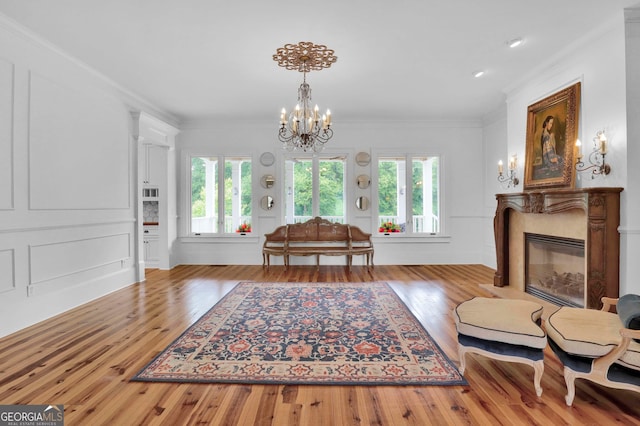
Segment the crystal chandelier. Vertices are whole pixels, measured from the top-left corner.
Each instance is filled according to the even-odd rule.
[[[318,105],[312,108],[311,103],[311,89],[306,80],[306,74],[313,70],[319,71],[332,65],[337,59],[332,50],[323,45],[316,45],[310,42],[301,42],[297,44],[287,44],[283,47],[278,48],[273,58],[280,66],[290,70],[295,70],[303,73],[303,81],[298,90],[298,104],[288,116],[285,108],[281,111],[278,137],[284,148],[290,151],[301,149],[306,152],[319,152],[323,149],[324,145],[333,135],[331,127],[331,114],[329,110],[320,117]]]

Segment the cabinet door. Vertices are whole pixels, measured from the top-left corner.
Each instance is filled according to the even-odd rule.
[[[165,167],[164,162],[164,148],[153,145],[146,145],[145,150],[145,173],[144,184],[152,186],[159,186],[161,181],[162,174]]]
[[[144,249],[145,263],[150,264],[159,262],[159,238],[144,238]]]

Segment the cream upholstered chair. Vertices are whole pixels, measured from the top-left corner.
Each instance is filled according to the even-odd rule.
[[[543,390],[540,384],[544,369],[544,349],[547,345],[547,337],[540,325],[543,307],[537,303],[521,300],[476,297],[459,304],[453,311],[454,319],[458,335],[458,350],[460,362],[460,373],[464,374],[466,367],[466,353],[473,353],[497,360],[520,363],[532,366],[534,370],[534,386],[537,396],[541,396]]]
[[[568,392],[565,399],[567,405],[571,406],[575,396],[575,379],[583,378],[607,387],[630,390],[640,392],[640,326],[640,295],[629,294],[617,299],[604,297],[602,310],[562,307],[551,315],[544,325],[547,333],[550,347],[564,365],[564,375]],[[617,314],[608,311],[616,305]]]

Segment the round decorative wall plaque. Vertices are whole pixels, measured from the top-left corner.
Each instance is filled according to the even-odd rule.
[[[365,189],[369,187],[371,181],[369,176],[364,174],[357,176],[357,184],[358,188],[363,189]]]
[[[275,161],[275,157],[273,153],[269,152],[265,152],[261,154],[260,159],[260,163],[264,166],[269,166],[273,165]]]
[[[360,166],[365,166],[369,165],[370,161],[370,155],[366,152],[359,152],[358,154],[357,152],[355,159],[356,163]]]

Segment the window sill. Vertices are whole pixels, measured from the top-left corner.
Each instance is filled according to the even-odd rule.
[[[416,234],[396,233],[383,234],[383,232],[378,234],[372,235],[372,239],[376,244],[401,243],[448,243],[451,241],[451,237],[447,235]]]
[[[230,242],[239,243],[250,243],[254,244],[259,242],[260,238],[257,234],[249,233],[223,234],[211,234],[207,233],[207,234],[183,236],[178,239],[182,242],[191,243],[226,243]]]

